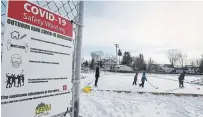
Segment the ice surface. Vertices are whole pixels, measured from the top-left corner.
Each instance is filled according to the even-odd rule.
[[[111,73],[105,74],[102,73],[100,76],[98,83],[98,89],[109,90],[118,90],[135,91],[154,92],[159,92],[178,93],[182,93],[199,94],[203,94],[203,86],[186,83],[184,83],[185,88],[179,88],[178,75],[169,75],[151,74],[147,74],[147,78],[150,83],[159,88],[157,89],[153,88],[148,82],[145,82],[145,86],[144,88],[140,88],[138,85],[134,85],[133,87],[132,83],[134,78],[134,74],[123,74],[119,73],[115,74]],[[82,86],[84,86],[90,83],[92,84],[90,85],[94,85],[94,75],[93,73],[91,74],[82,74],[87,77],[86,78],[82,80]],[[188,79],[191,80],[199,79],[203,76],[187,76],[186,74],[185,79],[188,80]],[[139,74],[137,84],[141,83],[141,75],[143,74]],[[174,79],[176,80],[167,80],[169,79]],[[200,88],[200,90],[196,89],[199,88]],[[164,79],[164,78],[168,78],[168,79]]]
[[[80,104],[80,115],[83,117],[203,117],[203,97],[182,96],[178,97],[173,95],[154,95],[146,93],[144,94],[128,93],[105,92],[94,90],[90,93],[84,93],[81,89]],[[157,89],[153,88],[149,83],[145,82],[145,87],[140,89],[137,85],[132,87],[133,78],[134,74],[123,74],[119,73],[115,74],[111,73],[106,73],[108,74],[101,73],[100,76],[97,89],[118,90],[134,91],[157,92],[183,93],[203,94],[203,86],[193,85],[201,89],[199,91],[190,84],[185,83],[185,89],[178,89],[178,81],[176,81],[179,75],[173,75],[147,74],[147,78],[149,82],[160,88]],[[85,76],[81,81],[81,88],[87,85],[94,85],[94,73],[81,74]],[[185,79],[190,79],[191,81],[197,79],[201,78],[201,76],[188,76],[186,75]],[[141,74],[139,74],[138,79],[138,85],[140,82]],[[170,79],[176,79],[174,80],[168,80]]]

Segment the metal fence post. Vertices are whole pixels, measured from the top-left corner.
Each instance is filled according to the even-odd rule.
[[[74,117],[79,117],[79,99],[80,93],[79,95],[80,89],[80,85],[81,69],[81,55],[82,39],[82,33],[83,23],[84,7],[84,1],[80,1],[79,6],[79,12],[78,27],[78,32],[77,36],[78,36],[76,41],[77,41],[76,58],[75,79],[74,78],[75,83],[74,94],[75,94],[73,98],[74,98],[73,101],[74,104],[72,105],[74,105],[73,110]]]

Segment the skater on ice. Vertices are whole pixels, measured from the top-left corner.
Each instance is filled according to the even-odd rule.
[[[99,66],[96,67],[95,78],[95,87],[97,87],[97,83],[100,76]]]
[[[137,71],[134,77],[133,85],[137,85],[137,81],[138,73]]]
[[[179,88],[184,88],[184,83],[183,85],[185,74],[187,72],[183,71],[178,78],[179,80]]]
[[[146,75],[145,70],[142,75],[141,82],[143,83],[139,84],[140,88],[141,86],[144,87],[145,79],[147,81]]]

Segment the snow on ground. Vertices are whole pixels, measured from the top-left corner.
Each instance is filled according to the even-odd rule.
[[[145,82],[145,86],[144,88],[140,88],[138,85],[134,86],[132,84],[134,78],[134,74],[125,74],[119,73],[115,74],[111,73],[105,74],[102,73],[100,76],[98,83],[98,89],[109,90],[118,90],[133,91],[138,92],[136,91],[153,92],[159,92],[178,93],[184,93],[199,94],[203,94],[203,86],[196,85],[187,83],[184,83],[185,87],[186,88],[179,88],[179,86],[178,81],[170,80],[159,78],[159,77],[175,78],[173,79],[177,78],[177,74],[176,76],[172,75],[169,77],[169,75],[159,75],[155,74],[147,75],[147,78],[149,82],[159,88],[157,89],[153,88],[148,82]],[[87,77],[82,81],[82,87],[86,86],[87,84],[91,83],[92,87],[94,84],[94,75],[93,73],[91,74],[82,74]],[[141,75],[143,74],[139,74],[137,84],[141,83]],[[193,80],[192,76],[185,76],[185,79],[188,79],[188,77]],[[199,77],[195,76],[194,79],[196,79]],[[197,88],[200,88],[200,90],[197,90]]]
[[[80,105],[80,115],[83,117],[203,117],[203,98],[201,97],[178,97],[171,95],[163,96],[159,95],[145,94],[137,94],[108,92],[104,92],[92,91],[93,92],[87,94],[82,92],[81,96]]]
[[[84,93],[81,89],[80,108],[80,115],[83,117],[203,117],[203,98],[201,97],[182,96],[178,97],[173,95],[156,95],[145,93],[147,94],[127,93],[105,92],[93,90],[91,93]],[[159,92],[172,92],[179,93],[177,92],[186,93],[194,93],[203,94],[203,87],[195,85],[196,87],[200,87],[202,89],[198,90],[189,84],[185,84],[186,88],[182,89],[178,89],[178,82],[176,81],[159,78],[157,77],[165,77],[164,75],[160,75],[150,74],[154,76],[148,75],[148,81],[155,85],[159,87],[159,89],[154,89],[146,81],[145,88],[138,88],[138,86],[132,86],[133,78],[134,74],[124,74],[116,73],[118,74],[109,73],[105,74],[101,73],[100,76],[101,76],[98,83],[98,89],[118,90],[139,91],[143,91],[150,92],[154,91]],[[94,85],[94,73],[87,74],[82,74],[83,78],[81,81],[81,88],[87,85]],[[140,83],[141,74],[139,74],[138,83]],[[172,75],[166,77],[172,78],[177,77]]]

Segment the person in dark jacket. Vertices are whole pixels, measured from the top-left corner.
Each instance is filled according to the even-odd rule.
[[[95,77],[95,87],[97,87],[98,78],[100,77],[100,73],[98,65],[96,68]]]
[[[137,71],[134,77],[133,86],[134,84],[137,85],[137,81],[138,73]]]
[[[183,85],[185,74],[187,72],[183,71],[183,73],[181,73],[178,79],[179,79],[179,86],[180,88],[184,88],[184,83]]]
[[[144,87],[145,79],[147,82],[146,74],[147,73],[143,72],[141,80],[142,83],[138,85],[141,87],[141,86]]]

